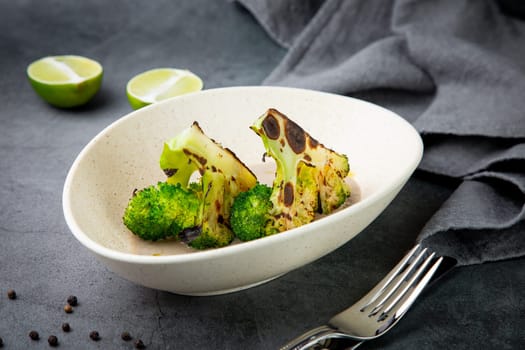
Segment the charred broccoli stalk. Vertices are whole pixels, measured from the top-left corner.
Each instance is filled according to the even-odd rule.
[[[160,160],[160,166],[167,176],[167,183],[178,185],[186,189],[191,189],[200,195],[200,204],[198,216],[197,228],[194,232],[195,237],[189,237],[189,246],[198,249],[202,249],[225,246],[233,240],[234,234],[230,228],[230,212],[234,199],[239,193],[246,191],[256,185],[256,177],[233,153],[205,135],[198,123],[194,122],[191,127],[183,131],[176,137],[166,142]],[[191,177],[197,170],[201,176],[197,182],[190,182]]]
[[[255,175],[229,150],[205,135],[197,122],[174,138],[165,143],[160,159],[160,167],[167,176],[167,181],[134,193],[124,214],[124,223],[136,235],[147,240],[156,240],[174,237],[181,238],[193,248],[202,249],[226,246],[237,236],[240,240],[247,241],[280,232],[309,223],[314,220],[316,213],[328,214],[344,203],[350,194],[350,189],[345,180],[349,172],[347,157],[323,146],[294,122],[275,109],[270,109],[250,127],[260,136],[266,149],[266,154],[274,159],[277,165],[275,178],[272,187],[257,183]]]
[[[174,185],[160,182],[157,186],[153,185],[139,191],[135,191],[127,206],[124,213],[123,220],[124,224],[135,234],[142,239],[154,241],[171,238],[177,238],[180,233],[195,226],[198,221],[200,213],[200,197],[193,191],[184,189],[179,185]]]
[[[276,231],[281,232],[313,221],[316,213],[328,214],[343,204],[350,195],[350,188],[345,179],[349,173],[349,164],[346,156],[327,148],[312,137],[298,125],[283,114],[274,109],[269,109],[266,113],[256,120],[251,128],[261,137],[268,155],[276,161],[276,176],[274,180],[270,199],[272,206],[270,213],[273,219],[268,222],[271,227],[268,232]]]

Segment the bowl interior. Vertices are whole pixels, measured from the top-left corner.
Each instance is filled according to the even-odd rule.
[[[122,215],[134,189],[140,189],[166,179],[158,164],[164,141],[171,138],[197,120],[207,135],[229,148],[265,182],[272,178],[271,163],[262,163],[264,149],[259,137],[248,128],[267,108],[276,108],[295,121],[324,145],[348,156],[354,182],[359,186],[360,201],[348,209],[356,210],[394,186],[403,184],[418,165],[422,152],[422,144],[418,134],[407,122],[390,111],[363,101],[331,94],[297,89],[269,87],[239,87],[209,90],[182,96],[138,110],[120,119],[105,129],[88,144],[76,159],[68,175],[64,189],[64,208],[67,221],[75,236],[83,243],[94,249],[100,248],[128,254],[173,256],[199,253],[180,243],[148,243],[140,240],[130,233],[122,223]]]

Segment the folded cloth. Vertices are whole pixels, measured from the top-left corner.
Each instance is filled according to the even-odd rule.
[[[413,112],[407,118],[422,135],[425,145],[425,153],[418,170],[457,180],[458,187],[426,225],[417,240],[443,254],[454,256],[464,265],[525,256],[525,21],[509,15],[496,1],[438,0],[322,0],[239,0],[279,44],[289,49],[283,60],[263,83],[267,85],[282,85],[314,89],[349,95],[363,96],[374,91],[380,91],[386,102],[393,99],[398,109]]]

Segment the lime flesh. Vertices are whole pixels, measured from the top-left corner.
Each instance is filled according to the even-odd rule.
[[[97,62],[86,57],[71,55],[63,56],[51,56],[42,58],[30,64],[27,69],[27,76],[35,92],[46,101],[52,105],[63,108],[67,108],[79,106],[84,104],[91,100],[100,88],[102,82],[103,70],[101,65]]]
[[[176,96],[202,90],[203,85],[202,80],[196,75],[190,71],[172,68],[157,68],[142,73],[132,78],[127,84],[126,91],[129,102],[133,109],[138,109],[147,105]]]

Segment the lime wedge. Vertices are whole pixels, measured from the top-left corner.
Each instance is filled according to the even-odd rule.
[[[82,105],[86,103],[94,96],[101,86],[103,71],[102,66],[97,62],[86,57],[71,55],[63,56],[51,56],[42,58],[30,64],[27,69],[28,78],[33,88],[39,96],[49,103],[55,106],[65,108],[73,107]]]
[[[140,73],[131,79],[127,84],[126,91],[129,102],[133,109],[138,109],[147,105],[172,97],[201,90],[203,86],[202,80],[196,75],[188,70],[184,70],[171,68],[157,68]]]

